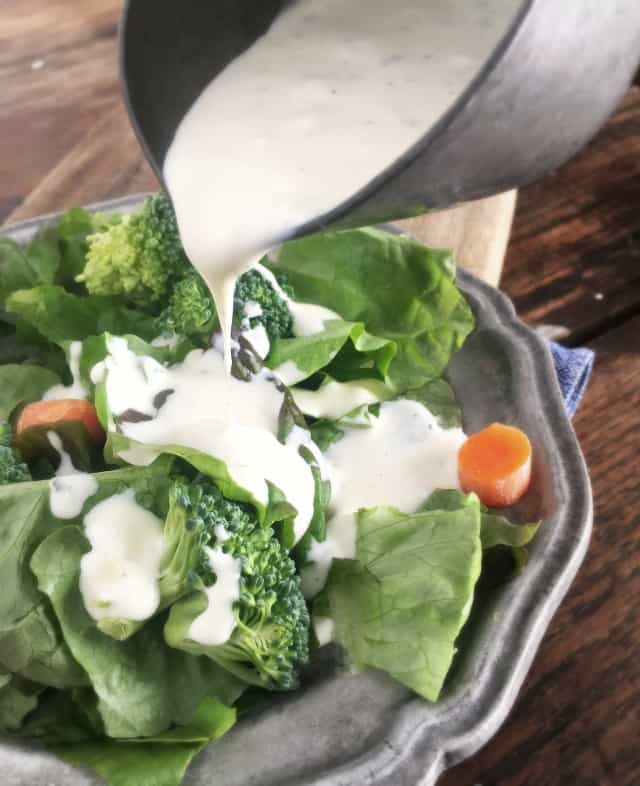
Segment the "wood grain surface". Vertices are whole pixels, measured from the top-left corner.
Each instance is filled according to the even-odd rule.
[[[596,505],[595,535],[584,567],[549,630],[509,720],[485,750],[442,777],[442,786],[638,786],[640,782],[640,593],[640,293],[640,88],[630,90],[612,121],[574,162],[520,193],[502,283],[524,320],[549,327],[568,343],[592,346],[598,353],[594,378],[574,423],[590,469]],[[0,8],[0,76],[4,90],[0,98],[0,219],[16,219],[63,207],[155,187],[155,179],[141,156],[118,98],[115,37],[119,4],[116,0],[4,0]]]

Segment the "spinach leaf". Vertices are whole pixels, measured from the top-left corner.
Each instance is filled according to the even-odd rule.
[[[133,636],[125,641],[117,641],[102,633],[86,611],[79,588],[80,560],[90,547],[81,529],[75,526],[66,526],[48,536],[34,553],[31,564],[40,589],[50,599],[66,641],[75,658],[85,669],[97,696],[97,708],[108,736],[122,738],[151,737],[166,731],[174,724],[190,724],[201,701],[209,695],[235,700],[240,690],[236,681],[208,659],[193,657],[165,646],[162,633],[164,619],[156,618],[148,622]]]
[[[468,616],[481,567],[480,508],[477,498],[470,496],[455,510],[427,510],[409,515],[384,507],[361,511],[356,516],[358,533],[356,559],[334,561],[322,602],[326,603],[335,622],[337,639],[345,647],[356,667],[370,666],[383,670],[427,699],[434,701],[438,698],[455,652],[455,641]]]
[[[101,739],[68,745],[49,746],[51,752],[67,763],[93,770],[111,786],[179,786],[191,761],[209,741],[169,745],[138,743],[129,743],[113,740]]]
[[[29,567],[29,560],[33,551],[40,541],[54,530],[59,524],[49,510],[49,483],[45,481],[20,483],[0,486],[0,554],[0,572],[2,576],[3,590],[0,594],[0,632],[17,624],[42,601]]]
[[[31,268],[38,273],[38,283],[51,284],[56,282],[61,261],[61,256],[58,241],[58,233],[56,228],[51,225],[40,230],[27,245],[23,247]]]
[[[24,249],[17,243],[10,238],[0,237],[0,310],[9,295],[18,290],[32,287],[45,282],[40,277],[37,270],[32,267]]]
[[[81,208],[72,208],[63,214],[56,229],[59,243],[59,250],[61,257],[60,274],[57,282],[67,287],[73,286],[75,279],[84,269],[86,261],[86,254],[88,249],[87,237],[97,230],[96,224],[99,217]]]
[[[38,694],[42,692],[43,688],[11,674],[0,671],[0,732],[10,732],[20,729],[24,719],[38,705]]]
[[[93,770],[113,786],[179,786],[190,761],[207,743],[224,735],[235,723],[236,711],[213,698],[203,700],[190,723],[183,726],[175,726],[165,733],[146,739],[114,740],[104,737],[102,732],[93,728],[90,720],[80,706],[65,692],[45,697],[20,731],[20,735],[42,737],[50,751],[68,763]]]
[[[8,313],[18,316],[21,320],[33,328],[50,342],[59,344],[66,341],[79,340],[106,332],[118,335],[132,333],[146,340],[152,340],[157,332],[154,318],[140,312],[123,306],[117,298],[98,296],[89,296],[81,297],[71,293],[59,286],[47,285],[16,291],[7,298],[5,306]]]
[[[48,389],[60,382],[58,375],[48,369],[33,365],[7,364],[0,367],[0,421],[7,421],[17,407],[23,404],[39,400]]]
[[[49,481],[37,481],[0,486],[0,520],[4,524],[0,528],[0,573],[3,578],[3,591],[0,595],[0,664],[8,670],[53,687],[69,687],[87,684],[87,676],[72,654],[62,636],[58,622],[46,598],[39,590],[30,566],[33,553],[45,538],[69,523],[57,520],[49,509]],[[168,466],[167,461],[160,461],[150,467],[125,469],[96,474],[99,488],[97,494],[86,503],[84,512],[97,501],[127,488],[133,488],[151,508],[166,485]]]

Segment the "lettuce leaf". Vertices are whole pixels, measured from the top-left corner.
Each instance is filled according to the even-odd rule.
[[[297,300],[319,304],[334,310],[347,322],[366,325],[367,334],[390,345],[383,347],[387,364],[382,373],[384,380],[398,390],[418,387],[442,375],[452,353],[459,349],[474,324],[472,312],[455,283],[455,270],[450,252],[430,249],[410,239],[375,229],[362,229],[342,232],[328,232],[288,242],[281,247],[277,262],[267,262],[274,272],[284,274]],[[336,379],[344,379],[344,373],[352,374],[358,363],[381,366],[364,356],[359,362],[347,343],[344,348],[351,353],[344,363],[341,350],[326,371]],[[295,364],[305,367],[301,349]],[[381,344],[373,352],[381,352]]]
[[[505,517],[483,510],[481,525],[481,534],[483,549],[487,550],[499,546],[505,546],[515,549],[521,549],[533,539],[539,528],[540,522],[525,524],[514,524]]]
[[[361,511],[356,515],[357,527],[356,559],[333,561],[326,588],[314,603],[315,613],[333,616],[337,640],[342,644],[357,667],[369,666],[381,669],[432,702],[438,699],[455,653],[455,641],[469,615],[481,569],[482,552],[500,546],[513,549],[517,565],[525,547],[537,532],[538,524],[517,525],[483,507],[475,494],[465,495],[456,490],[439,490],[433,493],[416,514],[404,514],[393,508],[381,507]]]
[[[83,340],[79,361],[80,378],[84,386],[90,391],[94,391],[95,386],[91,378],[91,372],[95,365],[104,360],[110,353],[108,346],[109,339],[120,338],[126,341],[130,349],[137,355],[150,357],[159,362],[166,364],[171,364],[181,362],[191,350],[195,349],[194,345],[187,339],[181,339],[173,346],[156,346],[135,335],[129,334],[115,336],[107,331],[99,335],[91,335]],[[69,342],[62,342],[67,351]]]
[[[106,739],[100,739],[69,745],[49,746],[50,751],[67,763],[95,771],[109,786],[179,786],[191,761],[209,741],[168,745],[140,743],[127,743]]]
[[[419,388],[405,392],[401,397],[419,402],[425,406],[435,417],[441,427],[446,429],[458,427],[462,427],[462,413],[452,388],[443,378],[427,382]]]
[[[300,382],[329,365],[344,346],[350,342],[354,350],[366,356],[358,359],[358,365],[375,370],[384,378],[396,351],[395,344],[387,339],[373,336],[366,331],[364,323],[341,320],[326,321],[324,331],[313,335],[274,340],[267,358],[267,365],[276,370],[285,364],[293,364],[297,372],[291,384]]]
[[[489,510],[486,506],[480,504],[481,520],[481,540],[484,551],[501,546],[517,549],[525,547],[535,537],[541,522],[519,524],[514,524],[505,517]],[[444,511],[451,510],[455,511],[464,505],[475,504],[474,499],[475,495],[464,495],[459,491],[451,489],[441,489],[434,492],[420,510],[439,510]]]
[[[70,290],[82,290],[75,282],[75,278],[84,268],[87,249],[87,237],[101,227],[119,221],[121,216],[115,215],[93,214],[81,208],[74,208],[64,213],[57,224],[44,226],[28,243],[21,244],[7,237],[0,238],[0,310],[9,295],[16,291],[49,284],[59,284]]]
[[[456,510],[426,510],[410,515],[385,507],[361,511],[356,516],[358,534],[356,560],[335,560],[322,601],[326,604],[335,622],[337,640],[342,644],[357,667],[371,666],[383,670],[427,699],[434,701],[438,698],[455,653],[455,641],[468,616],[481,567],[480,506],[477,497],[469,495]]]

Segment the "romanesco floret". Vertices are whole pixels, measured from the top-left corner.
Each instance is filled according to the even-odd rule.
[[[234,608],[236,626],[228,642],[209,650],[210,656],[234,673],[252,684],[275,690],[288,690],[297,687],[301,667],[307,663],[310,619],[293,561],[269,526],[261,526],[251,506],[225,499],[219,489],[209,482],[189,483],[177,480],[171,493],[188,515],[186,528],[202,532],[195,570],[206,586],[216,582],[205,547],[218,548],[241,562],[240,597]]]
[[[237,283],[234,298],[234,308],[236,321],[240,324],[246,319],[249,327],[253,328],[260,324],[264,326],[270,341],[280,338],[290,337],[292,333],[292,318],[287,303],[267,280],[257,270],[249,270],[240,277]],[[256,304],[259,308],[259,314],[255,316],[246,316],[246,310],[247,304]]]
[[[12,434],[12,430],[8,423],[0,423],[0,485],[7,485],[13,483],[28,481],[32,479],[29,468],[23,461],[17,450],[11,447]]]
[[[87,261],[83,272],[78,278],[92,295],[121,295],[142,306],[157,302],[167,295],[172,284],[192,269],[182,247],[173,208],[167,196],[161,193],[147,198],[141,210],[124,216],[122,220],[88,237]]]

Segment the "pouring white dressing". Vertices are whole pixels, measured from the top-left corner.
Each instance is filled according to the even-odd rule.
[[[341,0],[298,0],[280,14],[265,35],[232,62],[205,89],[180,124],[164,163],[164,177],[173,200],[186,253],[211,287],[224,335],[226,367],[230,369],[231,357],[229,346],[235,282],[238,274],[256,264],[268,250],[308,222],[331,211],[360,190],[421,138],[465,90],[501,37],[520,6],[520,0],[399,0],[391,5],[385,0],[345,3]]]

